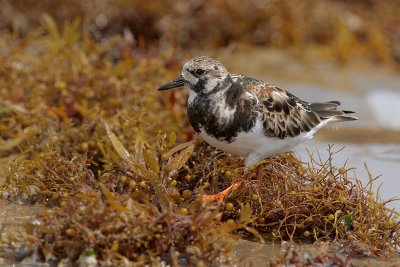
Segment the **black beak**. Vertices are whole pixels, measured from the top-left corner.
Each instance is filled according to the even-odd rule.
[[[185,85],[184,81],[185,82],[182,76],[178,76],[177,78],[172,81],[169,82],[163,85],[157,89],[158,91],[171,89],[174,88],[183,86]]]

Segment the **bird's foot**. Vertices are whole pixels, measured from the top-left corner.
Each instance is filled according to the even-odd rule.
[[[234,191],[238,189],[243,183],[243,181],[239,180],[240,181],[236,181],[235,183],[224,190],[216,194],[212,195],[207,195],[205,194],[200,196],[200,200],[204,201],[205,202],[215,202],[222,203],[229,194]]]

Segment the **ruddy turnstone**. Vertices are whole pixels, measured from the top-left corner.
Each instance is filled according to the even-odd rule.
[[[230,73],[220,62],[212,58],[202,56],[191,59],[184,64],[182,72],[176,79],[161,86],[158,90],[165,90],[177,87],[188,86],[190,93],[187,108],[188,118],[195,131],[209,144],[223,151],[243,157],[246,168],[266,158],[289,150],[298,144],[311,139],[318,130],[330,122],[337,122],[357,120],[358,118],[346,115],[353,112],[339,109],[340,101],[331,101],[322,103],[318,102],[305,102],[294,95],[281,88],[254,78]],[[243,181],[239,181],[216,195],[204,195],[203,199],[221,201],[233,190],[241,185]]]

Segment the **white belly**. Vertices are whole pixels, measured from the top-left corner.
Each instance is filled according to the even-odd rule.
[[[205,141],[212,146],[213,146],[225,152],[230,153],[235,155],[244,156],[248,155],[254,148],[257,144],[257,141],[250,136],[254,135],[250,133],[244,134],[242,134],[242,133],[237,136],[233,142],[229,143],[225,141],[221,141],[209,135],[208,136],[202,128],[199,134],[202,138]]]
[[[263,159],[289,150],[301,143],[312,138],[315,132],[322,126],[326,124],[325,122],[320,124],[311,131],[307,133],[303,133],[295,137],[288,137],[283,139],[267,137],[265,136],[261,121],[257,121],[256,125],[251,131],[244,133],[240,133],[235,137],[231,143],[219,140],[209,135],[207,135],[203,128],[199,134],[205,142],[225,152],[241,156],[246,158],[245,165],[253,164]]]
[[[202,129],[199,135],[208,143],[213,146],[225,152],[245,157],[246,156],[252,153],[262,154],[266,157],[279,153],[286,151],[306,139],[309,139],[303,135],[296,137],[291,137],[283,139],[266,137],[262,127],[262,123],[258,121],[255,126],[251,131],[240,133],[235,137],[231,143],[224,141],[219,140],[209,135]]]

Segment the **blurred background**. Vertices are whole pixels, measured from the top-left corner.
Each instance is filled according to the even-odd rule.
[[[356,167],[360,178],[366,177],[365,162],[374,176],[383,175],[379,180],[382,184],[381,193],[385,199],[399,195],[400,181],[400,104],[400,1],[360,0],[251,0],[247,1],[231,0],[146,1],[132,0],[89,0],[85,1],[71,0],[43,0],[39,1],[21,0],[0,0],[0,30],[2,34],[12,34],[16,36],[39,35],[44,33],[36,30],[45,23],[49,15],[62,28],[74,22],[80,23],[83,34],[97,42],[103,42],[115,36],[122,36],[130,45],[132,49],[143,56],[166,55],[172,60],[165,62],[165,68],[171,68],[178,74],[183,62],[192,56],[205,55],[216,57],[224,63],[230,71],[260,78],[282,87],[308,101],[340,100],[344,108],[356,111],[359,121],[332,127],[321,132],[313,141],[299,147],[295,150],[305,162],[308,158],[308,153],[317,150],[324,156],[328,144],[335,144],[336,148],[346,147],[335,159],[337,165],[342,165],[348,160],[347,167]],[[160,84],[169,77],[156,77]],[[400,211],[400,203],[389,204]]]

